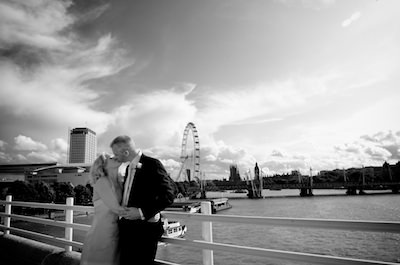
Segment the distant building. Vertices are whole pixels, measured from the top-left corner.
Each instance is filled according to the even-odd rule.
[[[260,180],[260,170],[258,166],[257,162],[256,162],[254,170],[254,179],[256,180]]]
[[[74,186],[79,185],[86,185],[89,181],[90,164],[57,164],[55,161],[50,163],[22,164],[18,164],[0,165],[0,190],[16,180],[27,181],[32,183],[41,182],[45,182],[50,184],[56,182],[68,182],[73,184]]]
[[[45,182],[51,184],[55,182],[65,182],[73,184],[74,186],[81,185],[86,185],[89,181],[89,175],[91,164],[84,163],[80,164],[75,163],[74,165],[68,164],[64,165],[60,164],[46,167],[38,168],[30,172],[26,176],[26,180],[32,183],[41,182]]]
[[[237,165],[231,165],[230,168],[230,172],[229,181],[234,182],[240,182],[241,180],[239,171]]]
[[[357,168],[340,169],[328,170],[323,170],[319,172],[319,177],[327,178],[336,179],[336,181],[361,182],[364,180],[366,182],[385,182],[396,181],[400,180],[400,162],[394,165],[390,165],[386,162],[381,166],[369,166]]]
[[[0,165],[0,181],[4,182],[7,181],[11,181],[20,180],[24,181],[26,176],[29,172],[39,168],[54,166],[58,163],[56,162],[51,162],[49,163],[42,163],[20,164],[10,164]]]
[[[93,163],[96,158],[97,152],[97,148],[96,133],[88,128],[75,128],[70,131],[69,148],[69,163]]]

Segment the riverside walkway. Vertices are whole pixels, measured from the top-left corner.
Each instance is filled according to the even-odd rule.
[[[3,235],[0,235],[0,246],[6,244],[13,248],[9,253],[0,248],[0,255],[3,262],[3,257],[8,255],[8,265],[53,264],[69,264],[65,263],[49,262],[49,256],[58,254],[69,257],[71,265],[79,264],[80,253],[72,251],[72,247],[82,248],[82,242],[73,241],[73,230],[89,231],[90,225],[74,223],[74,212],[93,212],[93,207],[81,206],[74,205],[73,198],[67,198],[65,205],[57,204],[12,201],[12,197],[8,195],[5,201],[0,201],[0,205],[4,205],[5,211],[0,213],[3,222],[0,226],[0,230],[3,230]],[[267,260],[276,260],[296,262],[301,262],[307,264],[325,264],[340,265],[344,264],[365,265],[379,264],[394,265],[398,263],[350,258],[282,250],[268,249],[219,243],[213,241],[213,231],[212,226],[213,222],[238,223],[252,225],[260,225],[314,229],[330,229],[390,233],[400,233],[400,222],[338,220],[326,219],[285,218],[271,217],[216,215],[211,213],[211,202],[201,202],[202,214],[196,214],[180,212],[162,212],[169,219],[190,219],[202,222],[202,240],[193,240],[163,237],[161,241],[166,243],[179,245],[183,247],[202,249],[204,265],[214,265],[214,251],[221,251],[247,255],[263,257]],[[14,241],[25,241],[14,234],[51,242],[55,245],[64,247],[46,251],[46,256],[40,257],[44,262],[34,263],[31,257],[32,263],[13,263],[12,255],[23,255],[31,255],[33,251],[26,251],[22,249],[14,249]],[[61,238],[21,229],[11,226],[11,219],[61,227],[65,229],[65,237]],[[13,206],[61,210],[65,211],[65,220],[59,221],[35,217],[12,214]],[[156,261],[161,265],[178,265],[167,261]],[[41,243],[37,243],[38,251],[46,247]],[[35,243],[30,242],[30,248],[35,250]],[[58,257],[58,261],[62,260]]]

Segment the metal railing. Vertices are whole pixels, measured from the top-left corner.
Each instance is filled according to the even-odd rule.
[[[400,233],[400,222],[339,220],[327,219],[286,218],[274,217],[237,216],[227,215],[219,215],[211,214],[211,202],[201,202],[202,214],[196,214],[177,212],[164,211],[163,214],[169,219],[188,219],[202,222],[202,236],[203,240],[193,240],[163,237],[160,241],[167,243],[193,248],[202,249],[203,253],[203,265],[214,265],[213,251],[221,251],[263,257],[270,259],[275,259],[291,261],[304,262],[308,264],[324,264],[340,265],[344,264],[359,265],[368,265],[377,264],[394,265],[399,263],[349,258],[325,255],[269,249],[235,245],[219,243],[213,242],[212,223],[217,222],[275,226],[317,229],[333,229],[357,231],[379,232]],[[64,244],[67,251],[71,251],[73,247],[82,248],[84,243],[73,241],[73,229],[87,231],[90,229],[90,225],[78,224],[73,222],[74,211],[85,212],[94,212],[93,207],[73,205],[73,198],[67,198],[66,205],[43,203],[22,202],[12,201],[12,196],[7,196],[6,201],[0,201],[0,205],[5,205],[5,212],[0,214],[4,221],[0,228],[6,234],[13,232],[51,241],[60,244]],[[14,219],[49,225],[57,226],[65,228],[65,238],[59,238],[52,236],[16,228],[11,226],[11,218]],[[50,220],[42,218],[12,214],[12,210],[11,206],[19,206],[37,208],[65,210],[65,221]],[[163,264],[171,264],[167,262]]]

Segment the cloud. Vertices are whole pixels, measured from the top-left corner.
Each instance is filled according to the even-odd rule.
[[[7,143],[4,141],[0,140],[0,151],[4,151],[6,148]]]
[[[0,162],[3,163],[17,162],[24,163],[30,163],[35,162],[39,163],[52,162],[56,161],[61,163],[65,163],[67,158],[67,154],[68,144],[62,139],[54,139],[49,142],[51,142],[50,147],[46,146],[46,145],[27,136],[21,135],[15,137],[15,143],[14,150],[18,151],[18,153],[14,154],[10,152],[0,152]]]
[[[9,154],[4,152],[0,151],[0,162],[3,163],[8,163],[12,161],[13,159]]]
[[[361,12],[357,11],[358,12],[353,13],[350,17],[342,22],[342,27],[346,27],[350,26],[353,22],[357,21],[361,16]]]
[[[302,7],[310,9],[319,10],[331,7],[332,6],[335,4],[336,0],[300,0],[302,1],[294,0],[277,0],[275,1],[280,2],[288,6],[301,5]]]
[[[21,154],[18,154],[14,156],[16,157],[12,159],[13,161],[17,160],[18,162],[22,162],[24,163],[29,162],[27,158],[25,156]]]
[[[175,160],[171,159],[161,159],[160,161],[162,162],[165,167],[167,171],[171,171],[177,169],[179,169],[181,167],[181,163]]]
[[[366,165],[372,164],[374,165],[383,163],[383,161],[394,162],[398,161],[400,158],[400,154],[399,150],[400,144],[400,138],[398,133],[389,132],[379,132],[373,135],[365,135],[361,136],[359,140],[349,144],[345,144],[341,146],[336,146],[335,149],[337,151],[342,155],[349,157],[357,157],[357,160],[351,159],[354,161]]]
[[[59,33],[73,23],[73,18],[67,14],[67,9],[73,3],[70,1],[60,1],[44,0],[42,1],[9,1],[0,3],[0,48],[17,44],[42,48],[60,50],[64,49],[69,44],[71,40]]]
[[[191,83],[183,83],[164,90],[136,93],[134,97],[126,96],[126,102],[130,103],[123,105],[111,113],[114,118],[114,123],[110,125],[105,133],[100,136],[99,141],[104,144],[99,149],[109,150],[108,144],[116,135],[123,134],[131,135],[140,146],[148,153],[168,161],[172,176],[176,175],[180,164],[180,150],[184,128],[189,121],[194,122],[199,132],[202,162],[202,168],[209,178],[213,177],[220,178],[228,168],[230,164],[237,164],[242,171],[254,167],[256,160],[250,149],[231,146],[215,138],[215,133],[226,125],[245,125],[281,121],[286,115],[290,115],[299,110],[303,110],[310,106],[309,102],[314,98],[327,91],[326,83],[333,77],[324,75],[312,78],[300,77],[268,84],[263,84],[235,89],[217,89],[209,90]],[[265,115],[275,116],[280,118],[266,118]],[[300,163],[300,158],[295,158],[296,163]],[[281,167],[286,170],[288,166]],[[236,144],[241,147],[241,142]]]
[[[59,161],[61,157],[59,153],[55,152],[30,152],[27,156],[28,160],[34,162],[55,162]]]
[[[30,125],[32,134],[27,138],[17,136],[18,142],[17,148],[25,148],[29,137],[34,138],[40,138],[42,144],[61,152],[59,156],[63,159],[67,145],[58,139],[51,143],[49,139],[58,138],[61,130],[67,132],[66,127],[86,126],[96,131],[99,135],[107,130],[108,126],[115,124],[115,117],[103,108],[105,96],[112,94],[114,90],[100,91],[95,87],[90,87],[89,81],[115,74],[135,62],[120,46],[119,41],[110,34],[105,34],[95,39],[80,35],[73,28],[98,17],[108,8],[109,4],[100,4],[97,8],[88,3],[85,12],[79,11],[74,14],[70,12],[74,7],[71,1],[63,1],[43,0],[41,1],[4,1],[0,3],[0,77],[0,123],[13,125],[5,127],[2,138],[8,142],[15,138],[14,131],[23,131]],[[54,153],[48,153],[49,157],[38,155],[33,153],[29,156],[24,154],[26,159],[33,159],[38,160],[52,157],[58,159]],[[11,123],[14,119],[25,122]],[[15,154],[10,154],[13,158],[18,159]]]
[[[42,143],[34,141],[34,140],[29,137],[21,135],[20,135],[16,137],[15,138],[15,145],[14,149],[21,151],[42,151],[47,150],[47,146]]]
[[[142,148],[169,146],[173,145],[179,148],[183,131],[187,123],[193,119],[197,110],[190,101],[186,99],[188,91],[179,89],[171,88],[173,89],[148,92],[139,94],[126,98],[127,104],[115,109],[111,114],[114,118],[113,124],[109,126],[107,132],[101,136],[102,141],[108,143],[117,135],[126,134],[134,138],[137,143],[140,143]],[[101,146],[100,148],[107,148],[107,146]]]
[[[256,158],[244,149],[231,146],[227,145],[222,141],[218,141],[215,145],[210,145],[204,146],[201,150],[201,155],[203,159],[201,159],[201,168],[209,178],[215,178],[220,179],[221,177],[228,178],[229,176],[229,166],[233,164],[237,165],[240,172],[244,172],[250,168],[253,168],[256,162]],[[225,172],[225,175],[222,175],[222,172]]]
[[[210,89],[206,87],[202,87],[194,91],[191,96],[197,101],[203,102],[197,105],[197,119],[196,123],[207,132],[214,132],[224,125],[235,125],[256,124],[280,121],[288,115],[292,115],[305,107],[309,106],[308,102],[314,97],[327,93],[333,93],[334,89],[328,90],[326,83],[336,77],[329,74],[320,75],[316,75],[307,77],[301,76],[294,76],[290,78],[271,82],[229,89],[219,88]]]
[[[276,150],[273,150],[271,154],[271,156],[282,157],[283,157],[283,155],[280,151]]]
[[[68,144],[64,139],[58,138],[51,141],[51,149],[52,149],[58,152],[62,153],[66,153],[68,150]]]
[[[46,61],[36,67],[33,74],[27,74],[14,66],[16,65],[11,61],[0,63],[0,72],[4,78],[2,81],[2,89],[0,92],[0,107],[4,108],[16,116],[30,116],[35,119],[44,120],[40,117],[46,116],[46,123],[51,123],[55,126],[64,126],[67,124],[82,124],[86,122],[90,123],[91,127],[100,133],[106,130],[107,125],[112,122],[112,116],[104,112],[95,110],[94,105],[101,95],[97,92],[87,87],[84,83],[88,80],[114,74],[121,69],[122,65],[118,63],[118,55],[112,54],[110,50],[113,46],[114,40],[109,34],[99,39],[96,45],[91,47],[87,47],[68,52],[58,59],[56,65]]]
[[[309,165],[307,165],[303,159],[293,158],[286,157],[288,158],[275,160],[270,160],[260,163],[259,162],[259,167],[263,169],[265,173],[269,175],[270,176],[275,174],[290,173],[295,170],[299,170],[303,175],[309,174]]]

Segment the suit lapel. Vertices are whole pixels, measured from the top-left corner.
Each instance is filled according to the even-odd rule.
[[[134,193],[139,191],[136,190],[138,181],[140,182],[140,180],[142,177],[143,158],[146,156],[142,154],[137,165],[136,164],[135,173],[133,176],[132,184],[131,187],[128,202],[130,201],[132,196],[134,196]],[[139,169],[139,165],[141,164],[140,168]]]

